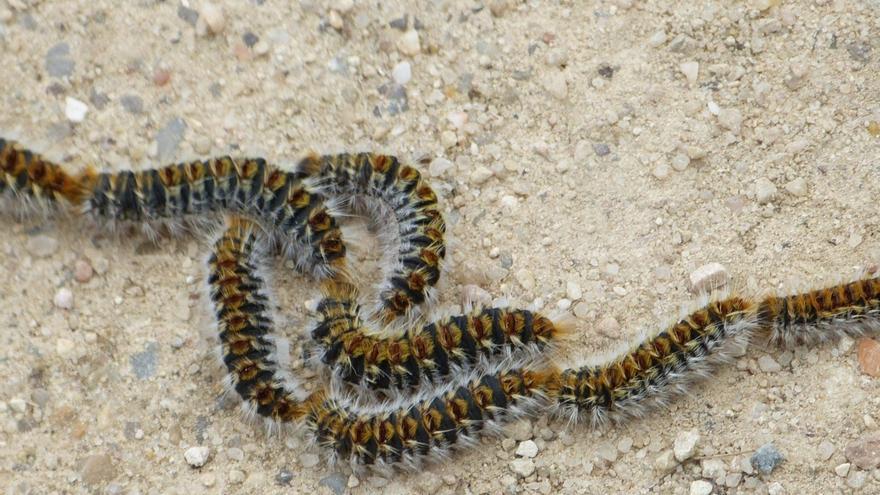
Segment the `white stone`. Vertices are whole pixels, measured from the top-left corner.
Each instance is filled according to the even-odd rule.
[[[740,135],[743,119],[742,114],[737,108],[726,108],[720,110],[718,114],[718,121],[721,126],[727,129],[736,135]]]
[[[834,470],[837,475],[841,477],[846,477],[849,472],[851,467],[851,463],[844,463],[835,467]]]
[[[68,120],[72,122],[78,123],[83,121],[89,109],[86,103],[75,98],[71,97],[66,97],[65,102],[65,115]]]
[[[804,196],[807,192],[807,183],[805,179],[801,178],[797,178],[785,184],[785,190],[790,194],[794,196]]]
[[[719,459],[707,459],[702,462],[702,477],[713,480],[720,480],[725,478],[726,474],[726,466],[723,460]]]
[[[765,204],[770,202],[776,197],[778,190],[776,186],[770,180],[765,177],[761,177],[755,181],[755,192],[756,200],[761,204]]]
[[[405,55],[412,56],[417,55],[421,50],[419,33],[415,30],[407,30],[398,40],[397,45],[398,51]]]
[[[195,468],[203,467],[207,462],[210,456],[210,449],[205,446],[196,446],[188,449],[184,452],[184,456],[186,463]]]
[[[42,258],[50,256],[56,252],[58,248],[58,242],[55,238],[44,235],[38,235],[29,238],[26,244],[27,251],[35,256]]]
[[[53,299],[53,302],[55,306],[61,309],[69,310],[73,308],[74,302],[74,298],[73,294],[69,289],[65,288],[60,288],[56,293]]]
[[[758,359],[758,365],[761,370],[766,373],[774,373],[778,372],[782,370],[782,366],[769,354],[765,354]]]
[[[65,338],[59,338],[56,342],[56,352],[61,358],[65,358],[71,357],[75,348],[75,343],[69,339]]]
[[[525,478],[529,476],[534,473],[535,469],[535,465],[531,459],[521,458],[514,460],[510,462],[510,469],[521,478]]]
[[[674,441],[673,450],[676,460],[683,462],[691,458],[694,454],[697,443],[700,439],[700,433],[696,430],[692,430],[688,431],[680,432]]]
[[[211,32],[215,34],[221,33],[225,29],[226,22],[224,13],[221,7],[209,2],[205,2],[200,9],[200,18],[203,19],[206,25]]]
[[[515,272],[515,277],[522,287],[528,291],[532,290],[535,286],[535,282],[533,274],[529,270],[525,268],[521,268]]]
[[[433,177],[441,177],[448,171],[454,167],[453,162],[447,159],[442,157],[438,157],[433,160],[429,166],[428,170],[430,175]]]
[[[682,73],[684,74],[690,85],[694,85],[698,79],[699,67],[699,63],[695,61],[687,61],[681,63],[679,67]]]
[[[690,495],[710,495],[714,486],[710,483],[702,480],[696,480],[691,483],[689,491]]]
[[[784,486],[779,482],[771,482],[768,487],[768,495],[784,495],[786,492]]]
[[[659,455],[656,459],[654,463],[654,468],[658,471],[662,473],[668,473],[673,471],[678,465],[672,450],[666,450]]]
[[[492,177],[493,173],[491,170],[483,166],[477,166],[471,174],[471,182],[477,185],[481,185],[488,181]]]
[[[395,65],[392,71],[392,77],[396,83],[400,85],[404,85],[408,83],[411,79],[412,75],[411,65],[408,61],[404,61]]]
[[[693,293],[703,293],[718,289],[726,286],[729,281],[729,274],[724,266],[717,262],[713,262],[702,266],[693,271],[689,276],[690,286]]]
[[[582,290],[578,284],[573,281],[569,281],[566,285],[566,294],[568,298],[572,301],[576,301],[582,298]]]
[[[653,48],[656,48],[662,45],[666,42],[667,38],[666,31],[661,30],[652,34],[648,41],[648,45]]]
[[[824,440],[818,447],[817,452],[819,456],[820,460],[826,461],[830,459],[833,454],[835,450],[835,446],[828,440]]]
[[[567,82],[564,75],[560,72],[552,72],[546,76],[543,81],[543,85],[546,91],[553,97],[559,100],[563,100],[566,99],[568,92]]]
[[[515,454],[520,457],[533,458],[537,456],[538,452],[538,447],[536,443],[532,440],[527,440],[520,443],[516,450]]]
[[[687,154],[681,153],[677,153],[672,159],[672,168],[680,172],[686,170],[690,163],[690,158]]]

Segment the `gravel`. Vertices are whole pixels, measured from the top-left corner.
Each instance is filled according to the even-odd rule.
[[[61,78],[72,76],[75,66],[75,62],[70,58],[70,45],[66,42],[60,42],[49,49],[46,54],[45,61],[45,69],[51,77]]]
[[[750,464],[761,473],[768,476],[778,465],[784,461],[784,457],[771,442],[760,447],[750,458]]]
[[[880,432],[866,434],[851,442],[846,446],[844,451],[846,459],[863,470],[869,470],[880,467]]]
[[[143,113],[144,107],[144,103],[142,98],[137,95],[128,94],[121,96],[119,100],[124,109],[130,113],[135,114],[139,114]]]
[[[172,159],[184,137],[187,126],[186,122],[181,117],[174,117],[168,121],[164,127],[158,131],[156,136],[157,150],[157,158],[161,161],[168,161]]]
[[[144,351],[134,354],[130,358],[130,365],[133,373],[138,379],[145,380],[150,378],[155,375],[158,362],[158,354],[159,347],[157,343],[153,342],[147,344]]]
[[[210,455],[210,449],[205,446],[195,446],[187,449],[184,453],[184,459],[192,468],[199,468],[204,466],[208,462]]]
[[[673,449],[676,461],[683,462],[691,458],[695,452],[696,446],[700,439],[700,435],[698,431],[695,430],[680,432],[674,440]]]

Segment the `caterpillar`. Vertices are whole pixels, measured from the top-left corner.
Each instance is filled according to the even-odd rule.
[[[285,358],[279,353],[265,280],[260,274],[260,264],[263,257],[255,226],[245,219],[233,216],[216,242],[208,261],[207,283],[216,318],[223,362],[227,370],[226,387],[241,396],[245,415],[263,417],[271,429],[299,422],[305,425],[318,443],[330,448],[333,460],[348,460],[353,467],[373,466],[378,469],[414,468],[426,461],[441,459],[450,451],[472,445],[481,434],[498,433],[505,421],[532,413],[543,399],[547,372],[517,368],[507,361],[494,362],[483,372],[466,374],[469,378],[452,380],[434,390],[427,389],[412,396],[365,406],[325,387],[309,393],[300,381],[282,368]],[[533,315],[540,324],[552,327],[552,323],[541,315]],[[523,365],[528,359],[520,359],[516,364]]]
[[[812,292],[784,297],[769,296],[758,302],[737,296],[705,298],[700,305],[657,333],[643,336],[633,345],[578,367],[562,369],[555,364],[527,355],[458,372],[440,384],[378,403],[360,400],[333,390],[322,391],[302,401],[309,404],[309,412],[298,405],[289,421],[302,420],[318,443],[330,450],[330,460],[349,462],[356,470],[368,466],[381,470],[418,468],[425,463],[444,459],[453,451],[473,445],[481,436],[497,434],[506,422],[547,412],[575,423],[582,422],[596,428],[638,417],[686,392],[690,385],[711,375],[713,367],[728,360],[734,349],[746,344],[761,332],[769,332],[774,342],[780,327],[810,337],[829,318],[843,319],[849,325],[824,337],[860,334],[864,329],[877,329],[880,300],[880,279],[875,277]],[[246,262],[238,263],[233,279],[251,281],[245,292],[262,293],[261,279],[250,274],[260,261],[245,256]],[[267,366],[260,365],[264,384],[254,388],[291,391],[278,381],[271,385],[278,364],[269,360]],[[323,309],[349,325],[358,318],[354,302]],[[279,416],[272,407],[256,405],[249,408],[278,420]],[[335,290],[352,290],[346,283],[334,282]],[[810,329],[790,329],[792,320]],[[813,301],[799,305],[780,301]],[[242,394],[246,401],[255,401],[253,395]],[[828,292],[836,297],[819,297]],[[773,310],[785,306],[789,311]]]
[[[484,308],[426,323],[415,323],[420,306],[431,301],[446,256],[445,225],[434,192],[416,170],[387,155],[369,154],[309,155],[288,172],[258,158],[220,158],[182,163],[136,172],[99,173],[91,166],[76,175],[13,142],[0,138],[0,194],[17,209],[69,208],[100,221],[141,223],[149,231],[163,222],[199,222],[222,213],[230,215],[207,260],[207,282],[228,389],[241,397],[246,416],[263,418],[271,430],[290,424],[305,427],[316,442],[330,450],[330,459],[383,470],[415,468],[475,443],[480,436],[494,434],[509,420],[547,413],[598,427],[639,417],[673,399],[729,358],[731,350],[764,333],[777,345],[814,344],[848,335],[856,336],[880,330],[880,278],[866,278],[813,291],[754,299],[736,296],[704,298],[700,305],[657,333],[646,334],[616,353],[589,359],[583,365],[563,368],[546,354],[568,330],[566,320],[517,309]],[[322,295],[309,328],[320,362],[331,369],[331,379],[310,387],[286,369],[285,342],[275,334],[271,295],[261,264],[274,244],[319,278]],[[385,207],[395,216],[398,249],[392,253],[375,308],[364,308],[346,265],[346,247],[336,217],[340,208],[379,217]],[[377,336],[370,319],[382,329],[402,320],[406,331],[395,337]]]
[[[472,370],[480,364],[489,361],[514,359],[520,356],[536,356],[567,333],[565,321],[553,322],[545,316],[522,309],[478,308],[466,314],[445,317],[422,326],[410,327],[402,336],[389,338],[370,335],[364,329],[357,302],[357,288],[346,281],[331,280],[322,284],[323,298],[316,307],[317,318],[312,331],[312,338],[323,344],[319,349],[320,360],[331,367],[337,377],[347,383],[373,389],[409,390],[419,387],[437,384]]]

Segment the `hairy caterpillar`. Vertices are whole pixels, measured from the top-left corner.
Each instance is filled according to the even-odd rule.
[[[324,296],[317,306],[317,318],[311,336],[323,345],[318,353],[322,362],[331,366],[335,374],[345,382],[374,389],[411,389],[421,385],[437,384],[469,371],[482,362],[511,359],[521,356],[536,356],[565,332],[565,328],[540,315],[526,310],[490,308],[476,309],[466,314],[446,317],[422,326],[410,327],[401,337],[380,337],[371,335],[364,331],[359,312],[356,287],[346,281],[332,280],[321,284]]]
[[[871,278],[788,296],[770,296],[757,300],[735,297],[711,299],[660,332],[644,336],[620,352],[566,370],[544,360],[547,347],[565,331],[564,324],[527,311],[487,309],[409,327],[402,337],[374,337],[367,320],[374,316],[381,326],[413,315],[418,305],[430,300],[446,252],[443,221],[434,193],[415,170],[399,163],[394,157],[373,154],[310,156],[287,172],[258,159],[216,158],[136,172],[98,173],[89,168],[76,176],[12,142],[0,139],[0,194],[26,207],[67,206],[100,220],[141,222],[149,226],[161,221],[199,220],[226,210],[249,218],[233,218],[217,242],[208,264],[208,281],[229,388],[241,397],[247,415],[263,417],[269,425],[304,424],[318,442],[332,450],[331,458],[382,468],[416,468],[426,461],[444,458],[453,450],[470,445],[481,435],[495,433],[507,420],[547,412],[597,426],[641,416],[654,406],[662,406],[729,356],[729,350],[764,332],[777,344],[816,343],[846,335],[859,335],[880,330],[880,278]],[[344,385],[323,383],[311,391],[286,370],[282,343],[274,333],[269,292],[259,266],[266,253],[261,246],[273,240],[293,253],[322,279],[323,296],[312,331],[323,359]],[[334,215],[336,206],[377,215],[378,205],[385,205],[396,217],[398,244],[375,310],[361,310],[357,288],[347,278],[344,243]],[[368,389],[395,392],[367,400]]]

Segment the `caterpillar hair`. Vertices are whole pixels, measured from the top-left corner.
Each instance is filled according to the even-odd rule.
[[[280,354],[277,338],[272,330],[271,306],[264,279],[260,274],[258,268],[262,254],[257,236],[257,227],[246,219],[234,217],[227,220],[227,227],[215,242],[208,263],[207,285],[214,312],[223,363],[227,370],[225,385],[241,397],[246,417],[262,416],[270,430],[305,417],[314,405],[322,401],[323,393],[308,394],[298,380],[279,366],[287,360]]]
[[[397,222],[398,250],[386,250],[394,255],[389,264],[389,273],[383,276],[379,292],[378,307],[369,313],[383,325],[388,325],[401,316],[411,315],[419,305],[432,298],[434,288],[440,279],[441,265],[446,255],[445,233],[446,225],[439,208],[436,194],[415,168],[402,163],[394,156],[371,153],[314,156],[304,160],[310,169],[320,170],[313,176],[315,185],[327,196],[343,198],[350,209],[366,211],[375,221],[380,209],[376,202],[386,205],[393,213]]]
[[[814,344],[836,339],[845,335],[855,337],[880,330],[880,278],[864,278],[851,282],[784,297],[769,296],[760,303],[761,318],[770,331],[770,338],[773,343],[789,346],[800,344]]]
[[[216,241],[209,262],[208,286],[214,307],[223,360],[227,372],[227,386],[241,397],[246,415],[264,417],[272,431],[286,424],[304,422],[318,443],[330,448],[332,461],[349,461],[355,469],[370,466],[380,469],[415,468],[424,462],[444,458],[453,450],[473,445],[480,435],[496,433],[507,420],[534,413],[544,401],[548,372],[520,369],[530,358],[497,363],[484,372],[465,374],[466,378],[451,379],[444,385],[409,397],[365,406],[343,395],[328,393],[324,388],[309,394],[292,375],[279,368],[283,359],[278,355],[264,279],[258,274],[261,254],[258,228],[246,219],[235,217],[228,220],[226,229]]]
[[[747,343],[755,331],[762,326],[757,306],[749,301],[738,297],[713,300],[682,318],[658,334],[641,339],[635,346],[583,366],[562,371],[554,388],[555,412],[571,421],[585,421],[595,426],[641,416],[652,407],[665,404],[672,398],[685,392],[689,384],[708,375],[714,365],[727,359],[733,347]]]
[[[311,335],[318,345],[318,355],[323,363],[330,366],[335,376],[347,383],[377,390],[411,390],[420,386],[435,385],[469,372],[479,365],[521,357],[536,361],[551,343],[567,333],[568,329],[564,319],[554,322],[539,313],[518,309],[480,308],[466,314],[446,317],[423,326],[411,327],[401,336],[391,337],[374,336],[365,331],[359,313],[356,287],[340,278],[322,283],[323,298],[316,307],[317,316]]]

